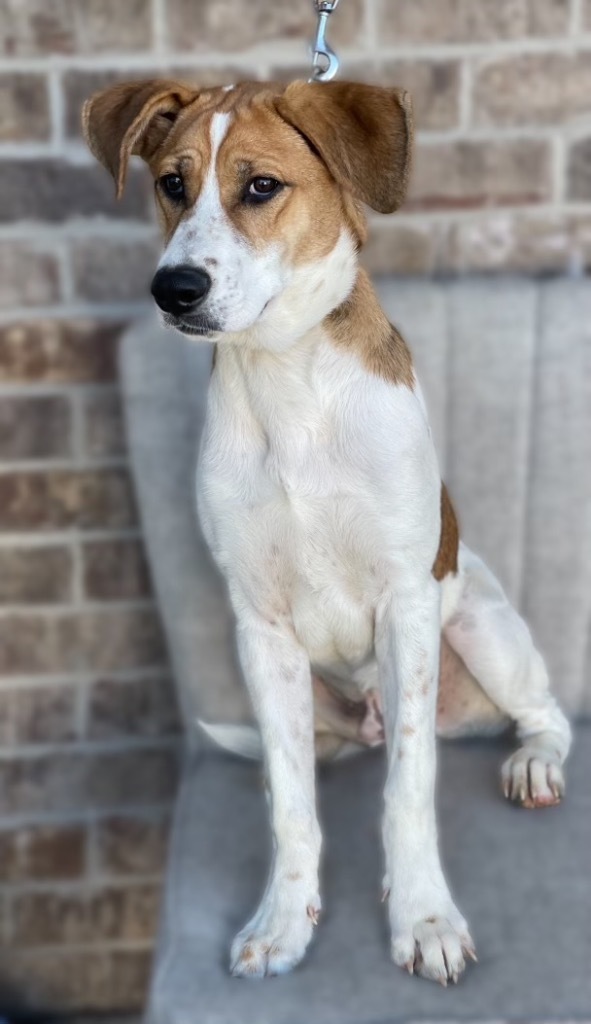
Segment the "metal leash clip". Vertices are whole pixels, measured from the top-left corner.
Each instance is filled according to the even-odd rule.
[[[326,41],[326,31],[330,14],[334,11],[338,4],[339,0],[313,0],[313,4],[318,16],[317,30],[312,50],[313,73],[310,82],[327,82],[334,78],[339,68],[339,59]]]

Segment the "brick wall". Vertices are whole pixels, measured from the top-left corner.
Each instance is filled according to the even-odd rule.
[[[79,129],[79,104],[92,90],[114,79],[165,71],[211,83],[254,77],[306,75],[304,41],[314,28],[308,0],[0,0],[0,845],[0,997],[60,1008],[139,1006],[149,965],[170,804],[177,772],[178,722],[129,476],[116,379],[116,349],[121,330],[144,306],[157,246],[147,177],[135,169],[124,202],[115,206],[111,181],[83,149]],[[372,270],[404,272],[514,269],[560,271],[586,268],[591,258],[591,0],[342,0],[330,30],[349,75],[407,85],[415,97],[418,140],[412,192],[402,214],[375,227],[366,258]]]

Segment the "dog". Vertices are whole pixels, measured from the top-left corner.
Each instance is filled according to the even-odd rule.
[[[367,233],[363,205],[385,214],[399,208],[406,192],[412,148],[411,102],[405,91],[352,83],[248,83],[213,90],[157,80],[111,86],[84,105],[84,131],[92,152],[113,176],[120,196],[131,154],[142,156],[151,169],[165,246],[151,289],[164,323],[195,339],[216,342],[198,470],[198,506],[203,532],[225,580],[236,621],[237,649],[261,737],[269,788],[274,854],[263,902],[231,946],[231,972],[255,978],[290,971],[303,957],[322,909],[317,881],[321,840],[315,801],[315,706],[322,734],[358,744],[387,744],[383,838],[392,959],[398,966],[442,984],[457,980],[475,951],[467,923],[454,902],[440,863],[434,802],[436,729],[447,734],[473,732],[509,721],[515,723],[520,746],[501,769],[505,796],[529,808],[557,804],[564,792],[563,766],[570,744],[569,725],[550,692],[547,671],[527,629],[488,567],[460,541],[453,506],[442,482],[420,387],[406,343],[384,314],[358,258]],[[463,666],[464,675],[439,669],[442,638]],[[464,685],[475,678],[467,716]]]

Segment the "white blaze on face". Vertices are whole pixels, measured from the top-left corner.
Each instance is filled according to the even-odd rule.
[[[199,312],[224,332],[239,332],[248,328],[256,321],[270,299],[282,289],[283,277],[277,246],[270,246],[263,252],[257,251],[247,238],[238,232],[227,215],[221,200],[217,168],[219,150],[229,130],[233,115],[229,113],[213,114],[210,129],[211,158],[199,197],[193,209],[179,224],[159,263],[159,268],[189,264],[207,272],[212,279],[212,286]]]

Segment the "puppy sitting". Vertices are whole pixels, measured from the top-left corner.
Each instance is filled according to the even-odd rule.
[[[398,965],[444,984],[456,980],[475,951],[466,922],[452,899],[440,865],[434,805],[436,715],[441,635],[480,685],[483,701],[498,720],[514,720],[522,745],[501,769],[505,794],[528,807],[557,803],[565,790],[562,767],[570,742],[569,726],[550,694],[546,669],[523,622],[488,569],[459,539],[454,512],[440,477],[425,408],[407,345],[382,311],[357,256],[366,236],[362,203],[387,214],[401,205],[408,178],[412,133],[410,98],[400,91],[347,83],[278,85],[249,83],[227,89],[198,90],[175,82],[152,81],[115,86],[93,97],[84,108],[85,133],[92,151],[113,175],[121,194],[131,153],[139,154],[151,167],[166,246],[151,289],[166,323],[194,338],[217,342],[198,472],[198,504],[203,531],[229,588],[242,667],[260,729],[269,782],[275,850],[269,881],[260,907],[232,944],[231,967],[235,975],[260,976],[288,971],[303,957],[319,915],[318,868],[321,844],[315,801],[314,700],[326,730],[372,744],[385,738],[388,755],[383,835],[393,959]],[[467,721],[458,677],[446,674],[446,732],[474,730],[480,722],[478,707]]]

